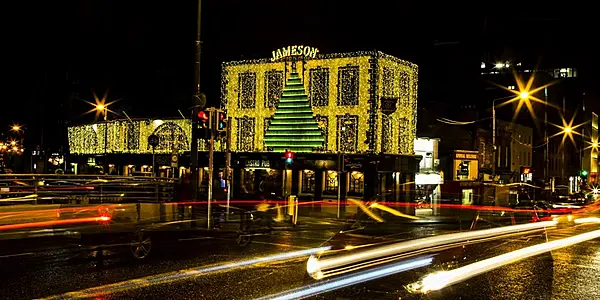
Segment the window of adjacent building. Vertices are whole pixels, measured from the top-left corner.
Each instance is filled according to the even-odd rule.
[[[473,203],[473,199],[474,193],[473,189],[464,189],[461,191],[462,197],[461,196],[462,204],[464,205],[472,205]]]
[[[469,173],[470,161],[463,161],[458,165],[457,169],[456,173],[457,172],[456,176],[458,180],[468,180],[469,178]]]
[[[528,152],[527,155],[527,165],[530,166],[531,166],[531,152]]]
[[[302,173],[302,183],[301,192],[304,193],[314,193],[315,187],[315,172],[311,170],[304,170]]]

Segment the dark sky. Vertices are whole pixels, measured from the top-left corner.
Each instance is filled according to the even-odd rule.
[[[579,14],[563,16],[532,11],[522,14],[514,14],[514,9],[498,12],[470,7],[441,6],[417,1],[282,1],[212,0],[203,2],[203,27],[202,88],[208,96],[209,104],[217,105],[219,100],[220,62],[231,60],[268,57],[272,49],[290,44],[303,44],[318,47],[322,53],[377,49],[414,62],[420,66],[420,100],[437,95],[428,91],[453,86],[447,94],[453,94],[475,79],[482,53],[488,49],[494,58],[537,60],[550,64],[567,64],[592,69],[594,19],[586,19]],[[101,94],[108,90],[109,99],[122,99],[113,108],[119,111],[125,110],[132,116],[178,116],[178,109],[184,111],[191,104],[196,9],[197,1],[133,1],[21,1],[5,11],[11,15],[3,20],[4,36],[4,107],[0,113],[0,127],[15,122],[26,124],[30,135],[39,135],[45,127],[46,142],[58,139],[58,135],[48,134],[57,131],[59,121],[66,118],[73,122],[92,121],[93,115],[80,116],[92,107],[81,101],[67,102],[73,92],[83,99],[92,100],[92,89]],[[459,42],[455,44],[434,46],[436,42]],[[452,84],[439,84],[446,79]]]

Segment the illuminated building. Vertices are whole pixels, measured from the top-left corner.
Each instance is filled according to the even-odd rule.
[[[107,137],[107,150],[109,161],[112,165],[116,165],[116,173],[125,175],[136,174],[151,174],[152,156],[154,152],[159,175],[172,176],[171,154],[176,153],[180,156],[179,165],[184,166],[189,158],[189,154],[191,142],[191,123],[189,119],[122,119],[83,125],[69,126],[68,131],[69,151],[71,155],[70,162],[77,164],[80,172],[85,172],[81,165],[87,165],[93,168],[97,165],[101,165],[101,159],[97,163],[95,158],[103,156],[104,150],[104,138]],[[148,143],[148,138],[151,134],[159,137],[159,144],[153,149]],[[207,151],[206,144],[202,139],[199,143],[199,151]],[[221,142],[217,141],[214,146],[221,152]],[[203,155],[198,156],[207,162]]]
[[[418,70],[416,65],[377,51],[320,55],[314,47],[293,46],[274,51],[273,58],[230,62],[222,64],[221,93],[221,108],[226,110],[231,131],[231,149],[237,156],[234,177],[235,181],[251,190],[263,185],[265,178],[274,178],[272,185],[285,190],[284,194],[316,199],[337,198],[338,186],[342,186],[340,198],[353,197],[372,199],[376,194],[391,200],[413,200],[414,175],[420,158],[413,155],[416,126],[417,87]],[[285,167],[281,159],[286,149],[297,153],[291,166]]]
[[[416,65],[379,52],[357,52],[351,53],[322,55],[293,63],[288,60],[273,60],[269,59],[229,62],[223,64],[222,72],[221,105],[231,118],[232,150],[238,152],[269,151],[269,146],[265,144],[265,133],[271,123],[277,123],[278,119],[273,119],[277,105],[287,96],[283,91],[286,82],[296,80],[294,76],[298,76],[306,91],[296,90],[309,100],[312,113],[322,131],[325,143],[313,150],[320,152],[371,153],[402,154],[412,155],[416,128],[417,82],[418,73]]]
[[[441,186],[444,182],[444,172],[439,170],[439,163],[440,163],[438,150],[439,148],[440,139],[434,138],[416,138],[414,144],[415,154],[421,156],[422,158],[419,164],[419,171],[415,176],[416,196],[420,204],[416,212],[417,215],[439,215],[439,206],[441,199]]]

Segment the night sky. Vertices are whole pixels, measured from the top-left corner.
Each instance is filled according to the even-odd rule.
[[[487,52],[495,59],[515,60],[561,67],[578,67],[582,78],[593,89],[598,76],[594,72],[594,19],[588,19],[579,14],[560,17],[535,11],[520,14],[513,12],[516,8],[491,14],[492,10],[479,11],[472,7],[458,7],[433,5],[423,6],[423,1],[364,1],[340,5],[332,1],[251,1],[213,0],[203,2],[203,20],[202,89],[208,96],[209,105],[219,105],[220,62],[240,59],[269,57],[272,50],[287,45],[300,44],[318,47],[321,53],[345,52],[376,49],[419,64],[420,70],[419,102],[438,100],[439,96],[450,101],[474,96],[457,96],[477,81],[482,54]],[[185,113],[192,100],[194,43],[196,20],[196,1],[123,1],[74,1],[20,2],[6,11],[10,16],[4,20],[4,96],[0,124],[4,129],[14,122],[26,124],[30,143],[41,143],[40,136],[44,127],[44,145],[60,144],[59,128],[62,120],[77,123],[93,121],[93,115],[81,115],[93,107],[78,99],[93,100],[92,89],[100,95],[108,90],[108,100],[121,99],[112,109],[118,112],[126,111],[131,117],[178,117],[178,108]]]

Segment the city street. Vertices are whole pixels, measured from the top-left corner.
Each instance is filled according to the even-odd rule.
[[[337,232],[342,225],[325,221],[321,224],[306,224],[297,228],[276,230],[272,234],[258,237],[249,245],[243,248],[230,241],[194,239],[182,240],[176,245],[161,249],[144,261],[135,262],[123,255],[108,255],[102,263],[93,259],[73,261],[72,256],[60,251],[46,252],[43,260],[40,256],[24,258],[18,266],[15,259],[9,260],[0,279],[0,293],[3,299],[29,299],[55,296],[62,299],[77,298],[118,299],[252,299],[278,293],[312,283],[306,272],[307,255],[285,259],[217,269],[213,267],[281,253],[289,253],[319,247]],[[594,240],[515,263],[425,296],[410,294],[403,286],[418,280],[428,273],[437,269],[436,265],[378,279],[320,295],[318,299],[519,299],[593,299],[599,296],[595,282],[600,274],[600,240]],[[478,258],[485,258],[539,243],[540,239],[503,240],[468,246],[465,251],[472,253],[466,263],[472,262]],[[390,231],[381,234],[396,234],[400,240],[452,232],[458,229],[457,224],[441,224],[413,225],[389,225]],[[560,239],[597,228],[591,225],[586,227],[562,229],[550,232],[549,239]],[[187,270],[173,277],[173,272]],[[190,269],[201,270],[193,275]]]

